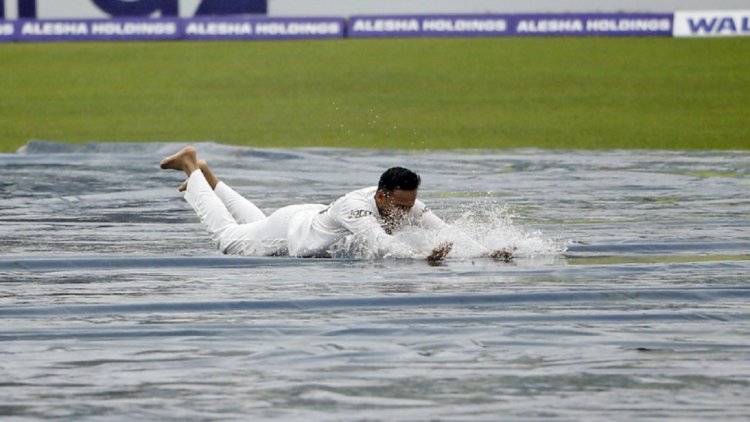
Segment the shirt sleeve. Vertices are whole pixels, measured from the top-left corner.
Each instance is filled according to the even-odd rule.
[[[427,229],[434,230],[439,230],[447,227],[448,225],[428,208],[421,201],[417,200],[411,212],[412,217],[418,225]]]
[[[489,249],[477,242],[468,235],[459,229],[453,227],[446,223],[435,214],[418,199],[412,209],[412,215],[416,223],[422,227],[431,230],[437,230],[448,237],[449,241],[457,242],[463,247],[481,254],[485,254],[489,253]]]
[[[385,231],[381,226],[376,216],[365,201],[351,199],[347,199],[341,202],[338,214],[338,220],[342,226],[365,242],[380,256],[400,258],[413,258],[417,255],[413,249],[403,242],[388,234]]]

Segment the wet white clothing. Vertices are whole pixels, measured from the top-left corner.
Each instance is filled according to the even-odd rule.
[[[320,257],[329,255],[331,247],[346,236],[353,235],[380,256],[403,257],[414,257],[415,253],[409,246],[387,233],[388,228],[378,211],[375,201],[376,187],[361,189],[350,193],[338,199],[328,206],[317,204],[294,205],[281,208],[267,216],[256,206],[220,181],[213,191],[201,171],[196,169],[189,177],[185,198],[198,214],[202,223],[223,253],[230,254],[269,256],[286,254],[299,257]],[[432,229],[439,229],[448,225],[431,212],[421,201],[417,200],[403,224],[413,224]]]

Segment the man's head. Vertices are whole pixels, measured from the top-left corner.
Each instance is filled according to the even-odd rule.
[[[417,195],[417,191],[421,182],[420,176],[410,170],[400,167],[392,167],[384,172],[381,176],[375,198],[378,210],[382,217],[393,222],[399,222],[406,217],[416,201]]]

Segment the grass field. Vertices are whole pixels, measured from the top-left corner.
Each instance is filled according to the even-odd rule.
[[[286,147],[328,146],[426,149],[531,147],[571,148],[750,149],[750,39],[689,40],[650,38],[488,38],[480,39],[427,39],[253,42],[86,43],[0,44],[1,91],[0,100],[0,151],[14,151],[30,139],[66,141],[213,141],[244,145]]]

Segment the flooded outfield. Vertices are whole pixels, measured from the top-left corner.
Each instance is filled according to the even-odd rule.
[[[420,198],[438,214],[486,244],[518,247],[518,258],[510,264],[458,254],[437,267],[420,260],[344,260],[228,257],[220,255],[177,190],[179,175],[158,170],[158,160],[180,148],[181,144],[91,144],[79,146],[32,142],[22,153],[0,155],[3,177],[0,181],[0,416],[4,418],[183,419],[187,420],[260,418],[311,419],[466,420],[527,419],[744,419],[750,411],[750,152],[543,151],[539,150],[418,152],[323,149],[280,150],[198,145],[198,150],[223,179],[266,211],[292,203],[329,202],[345,192],[374,184],[385,167],[402,164],[423,175]]]

